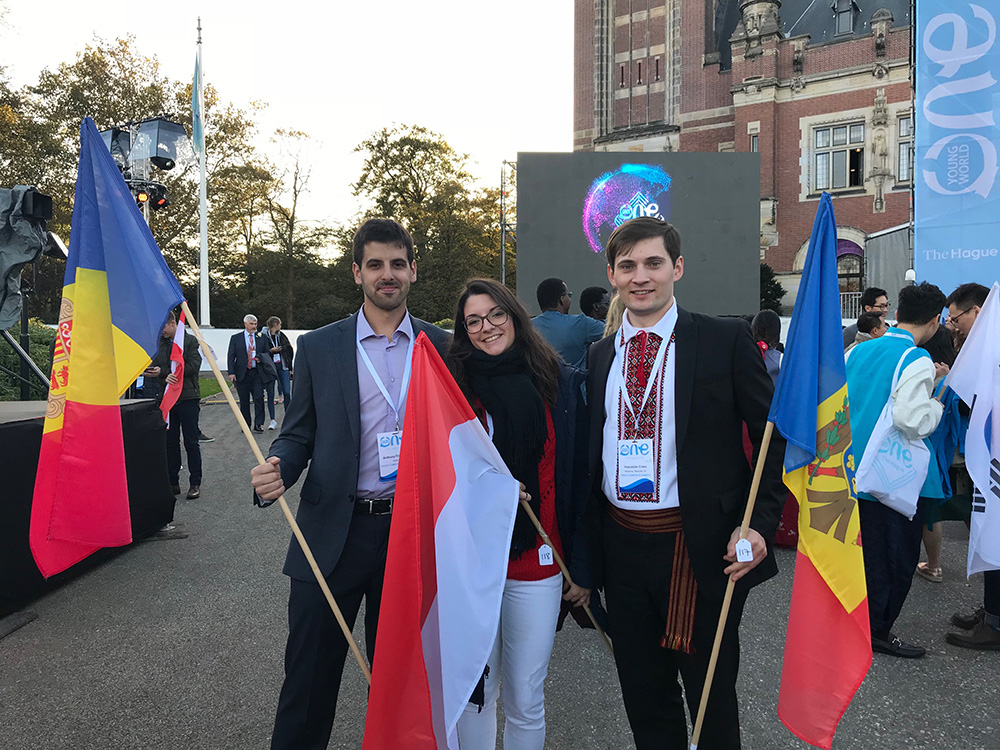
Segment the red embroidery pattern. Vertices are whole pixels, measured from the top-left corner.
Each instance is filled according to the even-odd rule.
[[[655,465],[655,493],[618,492],[619,501],[654,503],[658,502],[661,473],[660,406],[664,382],[663,374],[675,336],[671,334],[660,371],[657,375],[657,381],[636,423],[634,415],[640,407],[649,378],[653,377],[651,370],[662,342],[662,337],[652,332],[644,343],[638,334],[628,342],[623,370],[625,387],[619,396],[618,415],[619,437],[626,440],[652,439]],[[633,410],[626,409],[624,402],[628,397]],[[641,370],[636,366],[636,360],[641,356]],[[618,470],[616,465],[616,487],[619,486]]]

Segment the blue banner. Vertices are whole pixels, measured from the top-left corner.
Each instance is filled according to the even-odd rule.
[[[914,174],[915,182],[915,269],[918,280],[936,284],[947,294],[962,283],[975,282],[988,286],[1000,278],[1000,181],[998,177],[998,145],[1000,141],[1000,39],[996,36],[1000,25],[1000,3],[963,0],[917,0],[917,84]]]

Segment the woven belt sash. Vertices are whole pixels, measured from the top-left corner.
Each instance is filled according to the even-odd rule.
[[[679,508],[672,508],[636,511],[622,509],[608,502],[608,512],[612,519],[626,529],[646,533],[676,533],[665,632],[660,642],[661,647],[688,653],[693,651],[692,640],[697,587],[686,546]]]

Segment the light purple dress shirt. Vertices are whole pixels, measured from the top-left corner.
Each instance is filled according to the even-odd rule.
[[[380,481],[377,439],[378,433],[395,431],[396,427],[396,414],[384,397],[361,356],[360,352],[356,352],[360,400],[361,445],[357,492],[357,498],[377,498],[394,494],[395,481],[386,482]],[[386,336],[375,333],[366,318],[363,309],[358,314],[357,335],[373,366],[393,401],[399,403],[403,376],[413,334],[412,324],[408,311],[390,341]],[[398,417],[400,429],[402,428],[405,405],[405,393]]]

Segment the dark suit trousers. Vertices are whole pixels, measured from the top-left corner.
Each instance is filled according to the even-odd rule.
[[[1000,570],[993,570],[984,572],[984,605],[986,612],[993,615],[1000,616]]]
[[[288,608],[289,632],[285,656],[285,679],[281,691],[271,744],[272,750],[326,750],[331,734],[341,679],[349,646],[317,582],[292,579]],[[340,559],[326,581],[348,625],[353,629],[363,596],[366,603],[365,626],[366,649],[369,663],[373,661],[391,515],[354,515]]]
[[[678,673],[682,679],[692,724],[696,717],[722,603],[710,600],[699,593],[696,600],[692,655],[660,647],[659,642],[665,631],[675,534],[654,534],[628,530],[605,517],[603,537],[606,576],[605,589],[616,660],[626,710],[637,750],[688,750],[688,730]],[[715,750],[737,750],[741,747],[736,682],[739,664],[738,630],[746,595],[738,592],[733,597],[698,746]]]
[[[195,398],[177,402],[170,411],[170,423],[167,430],[166,438],[168,477],[171,485],[179,485],[179,474],[181,466],[181,430],[183,430],[183,440],[188,462],[191,485],[202,485],[202,460],[199,439],[199,424],[200,400]]]
[[[919,511],[912,521],[879,502],[859,499],[859,508],[864,564],[867,587],[871,634],[875,637],[886,639],[901,611],[911,586],[914,572],[918,563],[923,526]]]
[[[250,399],[252,393],[254,405],[254,416],[253,427],[263,426],[264,420],[264,392],[263,383],[258,366],[246,371],[243,378],[236,381],[236,385],[240,400],[240,407],[247,424],[251,426],[250,409]]]

